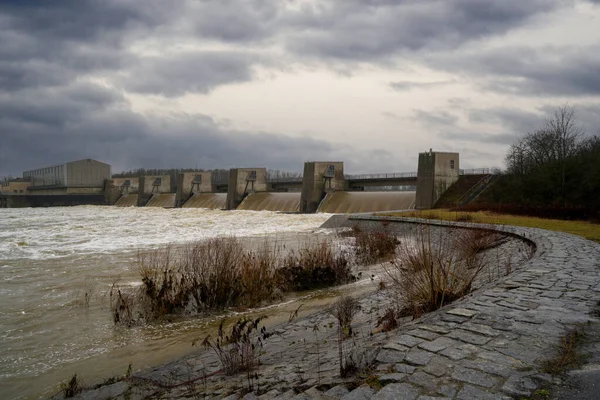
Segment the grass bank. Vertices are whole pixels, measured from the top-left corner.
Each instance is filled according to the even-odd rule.
[[[571,221],[521,216],[494,213],[487,211],[468,212],[458,211],[452,211],[445,209],[435,209],[402,213],[394,213],[382,214],[387,216],[410,217],[451,221],[480,223],[485,224],[508,225],[546,229],[554,231],[558,231],[565,232],[581,236],[587,239],[600,243],[600,224],[597,224],[585,221]]]

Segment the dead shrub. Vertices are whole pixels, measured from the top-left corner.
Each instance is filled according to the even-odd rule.
[[[354,352],[344,349],[344,340],[351,338],[353,334],[351,324],[354,317],[359,309],[359,304],[355,299],[349,296],[341,296],[331,307],[331,314],[335,317],[338,322],[338,354],[340,369],[340,377],[346,377],[356,372],[358,368],[358,362],[354,356]]]
[[[471,291],[473,282],[485,265],[482,258],[474,251],[470,236],[479,237],[478,231],[467,230],[459,235],[442,234],[433,236],[428,225],[418,227],[414,243],[403,241],[404,245],[400,247],[398,257],[385,268],[405,306],[400,312],[400,316],[412,315],[414,319],[420,317],[424,313],[435,310],[465,295]]]
[[[468,255],[474,255],[479,253],[496,247],[502,244],[507,240],[507,236],[492,230],[480,229],[461,229],[455,232],[456,237],[455,241],[461,248],[464,253]]]
[[[138,253],[134,266],[141,278],[142,286],[125,292],[115,285],[111,291],[111,309],[115,323],[129,326],[171,315],[199,314],[208,310],[217,310],[233,307],[256,307],[279,298],[282,292],[306,290],[346,283],[353,280],[347,253],[336,251],[330,241],[319,242],[285,256],[279,255],[279,247],[267,242],[256,251],[246,251],[239,240],[233,237],[222,237],[176,247],[168,246],[162,249]]]
[[[355,250],[358,261],[365,264],[374,263],[392,257],[396,252],[396,248],[399,243],[397,237],[391,234],[386,230],[366,231],[362,229],[358,225],[354,225],[352,229],[352,234],[355,238]]]
[[[341,296],[331,307],[331,314],[335,317],[338,322],[338,325],[344,339],[348,338],[352,335],[352,331],[351,324],[353,319],[359,308],[358,302],[353,298],[349,296]]]
[[[584,338],[585,334],[583,329],[572,328],[561,337],[560,344],[558,345],[554,356],[543,363],[543,371],[555,375],[563,372],[568,369],[579,365],[582,361],[582,357],[578,353],[578,348],[581,344]]]
[[[376,328],[381,328],[381,331],[388,332],[398,327],[398,322],[396,316],[397,313],[395,309],[391,307],[388,307],[383,315],[378,319],[376,324]]]
[[[349,282],[356,279],[351,272],[350,262],[346,253],[342,251],[336,253],[330,241],[323,241],[315,244],[310,244],[297,252],[292,252],[283,259],[282,266],[276,270],[276,277],[277,285],[284,291],[302,291],[337,285]]]
[[[254,380],[258,379],[257,371],[260,364],[259,356],[265,340],[272,335],[263,327],[259,329],[259,324],[267,317],[263,316],[253,320],[245,318],[240,319],[233,324],[229,334],[226,334],[224,330],[224,320],[220,324],[217,336],[214,340],[208,335],[201,344],[206,348],[212,349],[218,357],[224,371],[227,375],[231,375],[241,372],[245,372],[248,383],[250,389],[252,389]]]

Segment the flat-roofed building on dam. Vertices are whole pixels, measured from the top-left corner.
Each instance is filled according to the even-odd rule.
[[[92,159],[84,159],[65,163],[27,171],[23,172],[23,178],[31,180],[31,184],[28,189],[30,191],[42,192],[47,191],[51,192],[60,191],[70,193],[89,193],[102,192],[105,180],[111,178],[111,165]]]

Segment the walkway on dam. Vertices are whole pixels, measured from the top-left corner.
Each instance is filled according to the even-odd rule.
[[[536,244],[535,254],[517,270],[475,291],[470,295],[418,320],[404,324],[394,331],[367,336],[361,344],[362,356],[375,358],[374,376],[370,379],[385,385],[378,390],[364,384],[356,388],[339,378],[337,356],[314,347],[315,329],[330,326],[334,320],[330,314],[323,312],[286,325],[268,343],[264,352],[280,354],[280,363],[269,369],[261,369],[260,388],[267,393],[257,396],[253,393],[244,394],[243,399],[335,399],[352,400],[375,399],[511,399],[532,396],[536,390],[552,388],[557,378],[542,372],[542,363],[551,357],[567,331],[575,327],[583,328],[593,336],[600,331],[598,307],[600,296],[600,245],[574,235],[531,228],[495,227],[499,230],[525,237]],[[157,368],[142,375],[148,378],[177,383],[219,366],[215,362],[197,354],[186,359]],[[137,386],[130,388],[129,383],[122,382],[85,394],[80,398],[137,398],[158,393],[156,387]],[[221,386],[208,385],[203,392],[201,382],[197,382],[199,398],[243,398],[240,394],[230,394],[234,384],[245,385],[242,377],[220,378]],[[300,371],[291,345],[297,341],[304,343],[303,362],[319,367],[318,371]],[[177,387],[162,395],[166,398],[190,398],[190,387]],[[377,293],[361,300],[363,309],[382,300],[382,293]],[[442,226],[477,226],[469,223],[433,222]],[[351,217],[352,222],[370,220],[380,221],[382,217]],[[432,222],[415,219],[384,218],[401,222]],[[588,365],[588,371],[600,366]],[[589,362],[599,361],[593,357]]]

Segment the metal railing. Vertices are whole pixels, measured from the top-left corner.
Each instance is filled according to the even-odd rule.
[[[293,177],[269,177],[267,178],[267,182],[277,183],[280,182],[302,182],[303,178],[302,176],[299,177],[297,176]]]
[[[383,179],[406,178],[417,178],[417,172],[397,172],[395,173],[382,173],[360,174],[348,174],[344,175],[346,180]],[[459,169],[459,175],[480,175],[495,174],[497,170],[489,168],[475,168],[473,169]],[[294,176],[292,177],[268,177],[266,182],[273,183],[302,182],[303,178],[302,176]],[[212,184],[227,184],[229,180],[225,179],[213,179]]]
[[[492,170],[494,169],[486,168],[479,168],[477,169],[460,169],[459,171],[459,175],[484,175],[496,173]]]
[[[417,172],[402,172],[400,173],[375,173],[371,174],[351,175],[345,175],[345,178],[350,180],[365,179],[376,179],[399,178],[410,178],[417,177]]]

